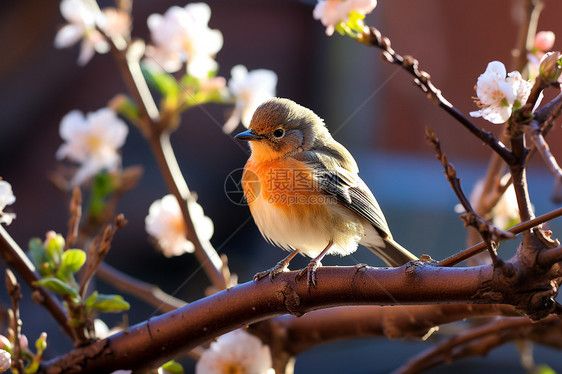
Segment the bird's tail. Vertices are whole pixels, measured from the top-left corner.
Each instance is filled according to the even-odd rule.
[[[388,265],[392,267],[398,267],[408,262],[418,260],[416,256],[392,239],[391,238],[387,238],[383,240],[385,247],[379,246],[367,246],[373,253],[379,257]]]

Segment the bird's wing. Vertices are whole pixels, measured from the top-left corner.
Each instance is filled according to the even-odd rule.
[[[322,152],[314,151],[305,151],[300,153],[295,157],[314,167],[315,173],[315,178],[319,188],[330,195],[335,197],[337,201],[347,208],[369,221],[379,232],[383,238],[391,238],[390,230],[380,207],[369,188],[357,174],[346,169],[331,156]]]

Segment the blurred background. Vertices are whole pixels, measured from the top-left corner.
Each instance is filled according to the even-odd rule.
[[[312,109],[324,119],[335,138],[350,150],[358,162],[362,177],[377,197],[396,240],[418,255],[426,253],[439,260],[465,247],[466,231],[454,211],[457,201],[424,137],[424,126],[433,127],[442,142],[442,148],[456,168],[467,193],[485,171],[491,152],[428,99],[399,68],[380,61],[380,52],[338,35],[327,37],[320,22],[312,19],[313,2],[277,0],[209,0],[212,14],[209,26],[224,33],[224,46],[217,56],[219,75],[229,78],[233,65],[270,69],[279,74],[277,93]],[[65,22],[60,14],[57,0],[3,0],[0,4],[0,31],[3,46],[0,61],[0,176],[11,183],[17,200],[12,209],[18,217],[7,229],[24,250],[30,237],[43,237],[48,230],[65,233],[68,217],[66,199],[47,179],[47,175],[57,169],[56,151],[62,142],[57,131],[62,117],[75,108],[87,113],[105,106],[116,94],[127,91],[111,55],[97,55],[84,67],[77,66],[78,47],[58,50],[52,45],[56,32]],[[382,0],[366,21],[391,39],[393,48],[400,54],[415,56],[447,98],[464,114],[476,109],[472,99],[477,78],[491,60],[500,60],[511,71],[511,53],[517,37],[520,1]],[[179,163],[191,189],[196,191],[205,212],[214,222],[213,246],[228,256],[231,271],[239,275],[239,282],[249,281],[255,273],[271,267],[286,254],[264,242],[246,207],[233,204],[224,191],[228,174],[244,165],[250,153],[217,126],[225,121],[229,107],[207,104],[204,111],[194,108],[185,113],[172,140]],[[125,273],[155,284],[187,302],[202,297],[209,282],[193,256],[188,254],[168,260],[149,244],[143,222],[151,203],[168,193],[148,149],[137,129],[132,127],[122,153],[124,166],[141,165],[145,171],[139,186],[121,198],[117,211],[124,213],[130,224],[118,234],[106,261]],[[432,343],[415,341],[391,341],[380,338],[328,344],[309,350],[297,358],[296,373],[310,372],[387,373]],[[67,351],[71,346],[47,313],[32,303],[29,288],[25,288],[22,310],[23,330],[33,342],[41,331],[48,331],[50,344],[47,353],[51,357]],[[511,370],[523,373],[515,345],[506,345],[484,358],[465,360],[429,371],[433,373]],[[554,180],[538,156],[529,164],[529,188],[537,215],[557,208],[549,199]],[[163,13],[172,5],[186,6],[186,1],[134,1],[133,37],[150,41],[146,20],[151,13]],[[560,31],[561,1],[545,0],[538,30]],[[362,247],[350,257],[325,259],[324,265],[352,265],[359,262],[382,266],[381,261]],[[161,312],[125,294],[133,307],[126,317],[133,325]],[[544,348],[536,348],[536,360],[562,371],[560,353]],[[559,129],[547,138],[558,160],[562,155]],[[500,246],[501,257],[510,258],[516,243]],[[498,135],[497,127],[478,118],[474,122]],[[121,316],[101,316],[110,326],[122,320]],[[109,285],[99,281],[100,292],[119,293]],[[303,267],[309,259],[296,258],[291,268]],[[560,220],[551,223],[555,236],[562,228]],[[186,359],[186,372],[191,372],[193,363]],[[3,303],[7,301],[6,291],[0,286]],[[113,6],[112,2],[103,0],[100,7]]]

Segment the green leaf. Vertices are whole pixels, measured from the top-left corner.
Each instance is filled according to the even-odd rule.
[[[59,279],[54,277],[48,277],[34,282],[33,284],[38,286],[42,286],[60,295],[69,295],[75,298],[79,297],[75,289],[70,286]]]
[[[168,97],[173,100],[177,100],[180,90],[177,82],[173,76],[167,73],[148,69],[148,68],[142,66],[142,72],[148,84],[152,87],[159,91],[163,96]]]
[[[29,252],[36,267],[40,268],[43,263],[48,262],[48,259],[44,248],[40,239],[36,237],[37,238],[32,238],[29,242],[28,246],[29,248]]]
[[[119,95],[111,101],[112,106],[117,113],[127,119],[131,122],[135,124],[138,122],[141,116],[141,112],[138,106],[134,100],[128,96],[124,95]]]
[[[542,364],[538,365],[535,372],[537,373],[535,374],[556,374],[555,370],[552,369],[552,368],[545,364]]]
[[[114,192],[116,188],[113,177],[108,173],[106,171],[102,171],[95,176],[91,190],[90,196],[90,200],[88,206],[89,211],[92,216],[97,217],[105,210],[106,204],[106,198]]]
[[[86,298],[84,305],[85,305],[87,309],[91,309],[91,308],[98,296],[98,291],[94,291],[88,298]]]
[[[88,299],[95,295],[97,295],[93,301],[89,300],[86,302],[89,304],[89,308],[94,311],[115,313],[120,312],[125,310],[129,310],[130,306],[129,303],[124,300],[122,296],[118,295],[107,295],[94,293]]]
[[[172,360],[162,365],[161,368],[166,372],[172,374],[184,374],[184,370],[182,366],[182,365],[177,362]]]
[[[84,264],[86,260],[86,254],[83,250],[79,249],[69,249],[63,253],[62,258],[61,264],[61,268],[65,268],[72,273],[77,273]]]

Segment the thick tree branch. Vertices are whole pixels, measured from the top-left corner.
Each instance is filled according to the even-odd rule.
[[[426,336],[437,326],[469,318],[480,318],[494,316],[519,316],[515,309],[510,305],[490,304],[481,305],[467,304],[449,304],[447,305],[426,305],[364,306],[338,307],[310,312],[303,317],[287,316],[276,317],[275,321],[283,335],[284,349],[289,353],[294,356],[316,345],[338,340],[364,337],[383,336],[391,339],[412,338],[422,338]],[[263,340],[267,342],[266,336],[271,334],[263,334]]]
[[[492,270],[490,266],[463,268],[440,268],[421,263],[405,265],[399,268],[372,268],[364,266],[348,267],[323,267],[318,270],[318,288],[309,293],[306,283],[295,281],[296,272],[281,273],[274,281],[248,282],[197,301],[175,311],[170,312],[134,326],[103,341],[97,342],[83,349],[78,349],[45,364],[41,373],[78,372],[85,373],[108,372],[119,369],[131,369],[160,364],[174,357],[178,352],[192,348],[228,331],[278,315],[287,313],[299,316],[314,309],[353,304],[377,304],[382,305],[423,303],[458,302],[474,303],[495,300],[497,295],[490,299],[491,293],[483,292],[489,287],[484,283],[491,278]]]
[[[155,366],[173,358],[178,352],[190,349],[228,331],[278,315],[287,313],[299,316],[316,309],[347,305],[372,305],[437,304],[445,300],[449,303],[478,303],[511,304],[534,319],[541,319],[556,310],[553,298],[557,291],[552,282],[552,272],[526,273],[525,281],[520,283],[521,275],[526,272],[526,265],[515,258],[505,263],[502,272],[489,265],[464,268],[448,268],[438,267],[419,261],[396,268],[371,268],[364,265],[353,267],[323,267],[318,270],[318,286],[310,292],[305,282],[297,282],[295,278],[296,272],[282,273],[272,281],[248,282],[197,301],[186,306],[136,325],[101,342],[97,342],[85,349],[78,349],[45,364],[42,373],[75,372],[88,373]]]

